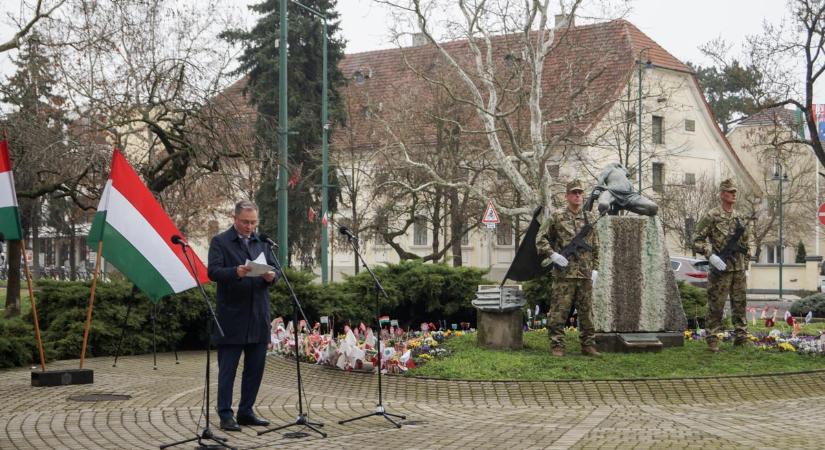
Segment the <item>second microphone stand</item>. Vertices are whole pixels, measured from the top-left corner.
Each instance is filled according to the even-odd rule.
[[[224,333],[217,318],[214,310],[207,294],[198,278],[196,269],[187,251],[188,245],[178,239],[178,241],[173,243],[180,245],[203,299],[206,304],[209,312],[206,353],[205,384],[205,395],[204,404],[206,424],[204,428],[200,433],[196,433],[195,437],[159,446],[161,450],[174,446],[194,441],[198,442],[198,449],[203,450],[211,450],[225,448],[234,450],[235,448],[226,444],[227,438],[215,435],[210,428],[210,392],[211,352],[211,342],[212,326],[215,325],[220,336],[224,338]],[[206,442],[211,440],[216,444],[210,444]]]
[[[308,414],[303,411],[303,387],[300,366],[300,356],[298,347],[299,333],[299,312],[306,322],[306,317],[294,290],[276,256],[272,250],[272,246],[270,246],[270,250],[276,268],[280,273],[287,287],[293,302],[294,354],[296,362],[297,385],[298,395],[298,416],[294,422],[261,431],[257,432],[258,436],[271,432],[294,426],[303,426],[319,434],[324,438],[328,435],[315,427],[324,427],[323,423],[309,421]],[[293,437],[306,437],[305,432],[300,434]]]
[[[405,420],[406,416],[386,412],[385,408],[382,401],[382,374],[381,376],[382,364],[381,335],[380,308],[380,293],[388,299],[388,295],[374,273],[367,264],[364,259],[359,250],[357,239],[349,233],[343,233],[347,236],[348,240],[362,265],[368,272],[371,276],[374,282],[374,294],[376,313],[377,335],[377,347],[378,365],[377,369],[378,385],[378,403],[375,408],[374,412],[360,416],[340,421],[337,423],[342,424],[374,416],[381,416],[398,428],[401,428],[401,423],[391,419],[393,418]]]

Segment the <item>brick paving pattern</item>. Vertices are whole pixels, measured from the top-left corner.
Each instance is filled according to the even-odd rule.
[[[408,416],[400,430],[378,416],[338,426],[337,421],[372,412],[378,396],[375,375],[342,372],[310,365],[301,365],[311,420],[324,422],[328,437],[287,438],[284,433],[301,430],[297,426],[257,437],[258,428],[244,427],[241,433],[226,433],[216,428],[217,414],[211,414],[215,433],[230,437],[229,444],[242,449],[288,448],[353,449],[393,447],[415,449],[450,448],[567,449],[665,449],[692,448],[715,449],[820,449],[825,435],[820,419],[825,415],[825,372],[767,376],[665,380],[508,382],[453,381],[384,377],[384,403],[388,411]],[[110,358],[89,359],[87,367],[95,370],[95,384],[44,388],[31,388],[29,371],[21,369],[0,372],[0,449],[150,449],[194,435],[202,417],[204,353],[183,353],[177,366],[171,354],[159,355],[157,371],[152,369],[152,355],[122,357],[115,369]],[[294,362],[270,356],[258,401],[258,413],[276,425],[294,422],[297,412]],[[69,397],[87,394],[115,394],[132,396],[128,400],[85,402],[72,401]],[[54,362],[49,368],[77,368],[77,361]],[[214,409],[216,368],[213,364],[211,401]],[[196,447],[191,443],[174,448],[189,449]]]

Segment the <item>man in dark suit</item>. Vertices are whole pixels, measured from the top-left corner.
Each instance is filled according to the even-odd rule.
[[[245,265],[247,259],[253,260],[264,254],[268,265],[275,265],[269,244],[260,240],[255,231],[258,224],[258,211],[254,202],[242,201],[235,205],[233,226],[211,239],[208,257],[208,277],[217,283],[217,318],[224,332],[223,338],[213,332],[212,342],[218,347],[218,384],[217,407],[221,428],[228,431],[240,431],[240,425],[266,426],[270,423],[254,414],[253,408],[262,379],[267,349],[271,339],[270,324],[270,309],[268,287],[279,277],[275,271],[270,271],[259,277],[246,276],[252,268]],[[233,417],[232,402],[233,386],[241,354],[244,353],[244,367],[242,376],[240,401],[238,405],[237,418]]]

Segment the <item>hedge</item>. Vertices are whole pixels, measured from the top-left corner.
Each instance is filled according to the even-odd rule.
[[[793,303],[790,309],[791,314],[798,317],[806,316],[809,311],[812,312],[813,316],[819,318],[825,317],[825,293],[817,293],[798,300]]]
[[[156,315],[156,349],[163,352],[178,349],[201,349],[206,342],[207,310],[199,291],[195,289],[166,298],[155,304],[125,281],[115,280],[97,285],[92,325],[86,353],[88,357],[114,355],[122,331],[125,335],[120,351],[122,355],[147,353],[152,351],[152,312]],[[410,261],[401,264],[377,267],[375,272],[390,297],[380,299],[381,313],[399,321],[402,326],[417,326],[419,322],[443,320],[450,323],[475,321],[475,311],[470,304],[478,285],[491,283],[484,279],[484,270]],[[41,280],[36,283],[38,310],[45,351],[48,360],[79,358],[91,282],[76,282]],[[315,322],[323,315],[332,316],[338,331],[347,323],[372,323],[376,316],[373,282],[366,272],[326,286],[313,282],[314,275],[287,269],[287,275],[309,320]],[[15,320],[0,320],[0,367],[13,367],[38,361],[31,317],[28,313]],[[292,318],[292,301],[285,283],[277,282],[271,289],[272,317]],[[211,300],[215,299],[215,285],[211,283],[204,286]],[[129,304],[131,308],[127,324],[122,324]]]

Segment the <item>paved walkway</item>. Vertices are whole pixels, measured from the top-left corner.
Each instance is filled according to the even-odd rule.
[[[728,449],[785,449],[820,448],[825,436],[822,418],[825,414],[825,371],[797,375],[701,379],[582,382],[477,382],[410,379],[396,376],[383,378],[387,411],[409,416],[403,427],[398,430],[378,416],[339,426],[336,421],[373,411],[377,392],[375,376],[302,365],[311,419],[324,422],[328,438],[291,439],[278,432],[257,436],[251,427],[229,435],[231,445],[241,448],[408,448],[609,449],[678,448]],[[201,412],[204,353],[183,353],[177,366],[171,354],[159,355],[158,370],[152,370],[151,356],[122,357],[115,369],[110,358],[90,359],[87,367],[95,369],[95,384],[32,389],[28,370],[0,371],[0,449],[148,449],[194,435],[197,423],[203,423]],[[295,364],[276,357],[270,357],[259,399],[258,413],[279,425],[296,419]],[[72,395],[103,394],[128,394],[132,399],[89,403],[69,400]],[[55,363],[50,368],[77,368],[77,360]],[[194,449],[191,443],[176,448]]]

